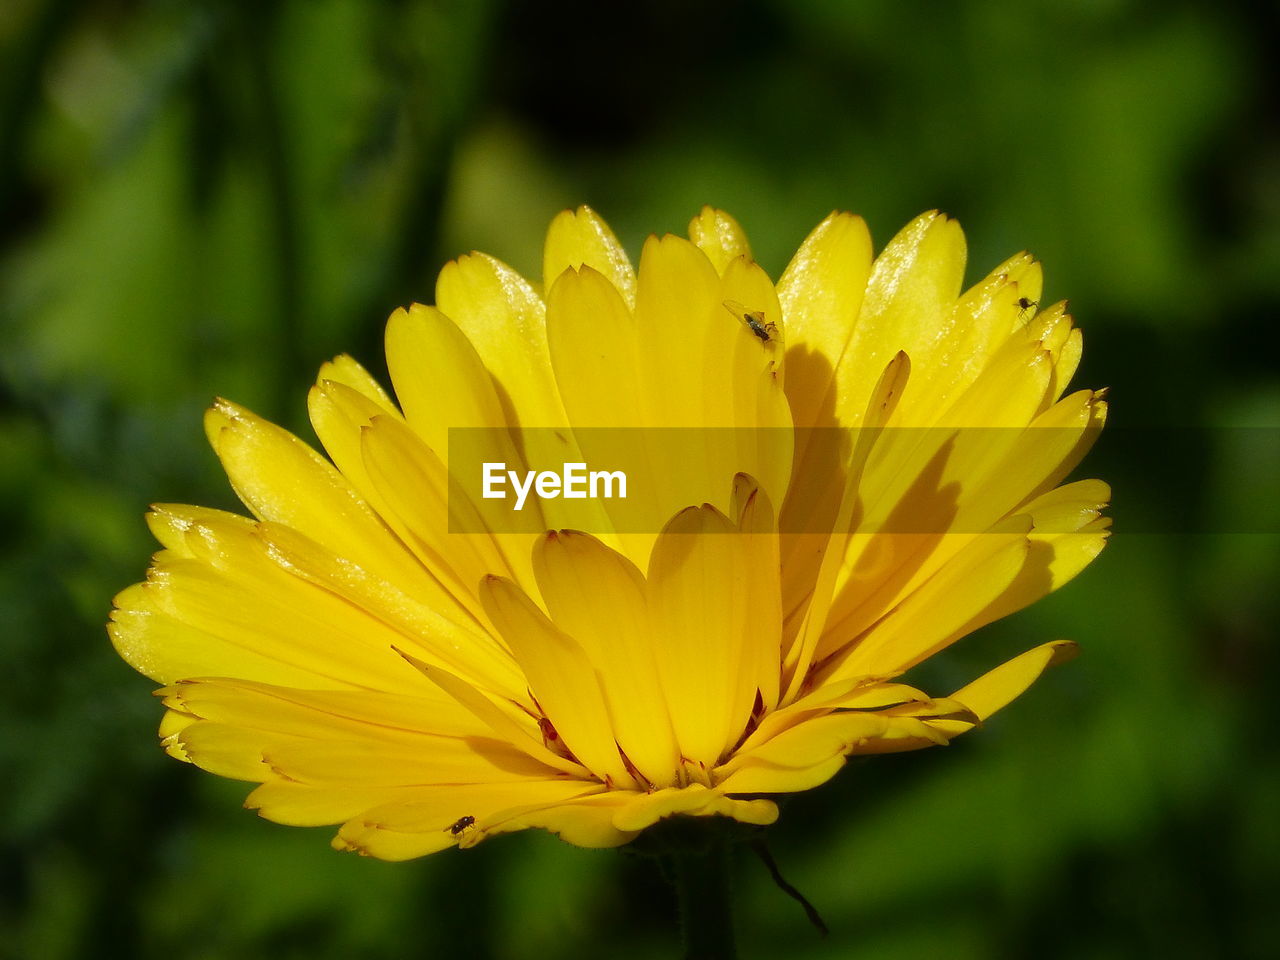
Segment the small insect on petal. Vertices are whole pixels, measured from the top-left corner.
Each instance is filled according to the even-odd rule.
[[[1024,296],[1017,299],[1016,304],[1019,308],[1018,321],[1023,322],[1029,320],[1033,312],[1038,306],[1038,302]]]
[[[448,827],[444,829],[455,837],[459,835],[468,828],[474,825],[476,818],[472,815],[464,815]]]
[[[761,342],[766,344],[777,343],[781,338],[776,324],[765,320],[765,312],[749,310],[741,303],[731,300],[727,300],[722,303],[725,308],[749,329]]]

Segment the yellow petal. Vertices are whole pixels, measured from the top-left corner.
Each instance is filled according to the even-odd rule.
[[[997,267],[984,279],[964,293],[955,304],[953,320],[938,343],[930,364],[929,374],[916,385],[909,401],[909,423],[925,425],[982,375],[999,348],[1009,340],[1012,331],[1025,324],[1033,308],[1023,308],[1022,301],[1039,301],[1042,274],[1039,265],[1026,253],[1014,257]]]
[[[487,370],[503,388],[509,421],[528,427],[562,427],[566,422],[551,373],[546,334],[545,309],[540,298],[521,276],[505,264],[484,254],[474,253],[446,264],[436,284],[436,307],[452,320],[473,346]]]
[[[473,830],[487,817],[518,804],[549,803],[571,799],[592,789],[578,781],[527,781],[517,784],[452,785],[420,788],[414,799],[393,802],[367,811],[345,823],[333,843],[335,848],[349,850],[386,860],[404,860],[434,852],[465,841]],[[466,817],[474,818],[476,825],[454,829]]]
[[[198,722],[186,727],[175,739],[182,749],[184,758],[208,772],[231,779],[259,782],[272,778],[272,771],[262,754],[264,748],[273,749],[289,742],[290,738],[277,734],[267,734],[229,725],[206,722]]]
[[[988,718],[1024,692],[1048,667],[1068,661],[1078,654],[1078,646],[1070,641],[1056,641],[1036,647],[996,668],[952,694],[952,699],[962,702],[982,719]]]
[[[996,517],[1014,509],[1033,518],[1028,551],[1017,576],[998,597],[958,630],[960,635],[1021,609],[1072,578],[1099,553],[1106,539],[1106,523],[1091,528],[1109,494],[1104,485],[1088,488],[1089,502],[1072,502],[1078,494],[1047,494],[1022,507],[1030,493],[1056,481],[1076,464],[1096,436],[1097,412],[1087,391],[1057,405],[1020,434],[1000,430],[1009,439],[999,457],[988,464],[974,462],[956,467],[955,480],[940,483],[962,484],[961,477],[970,476],[972,489],[956,509],[955,528],[967,532],[992,524]],[[862,601],[859,611],[844,618],[830,640],[861,630],[917,591],[938,570],[986,534],[965,533],[934,538],[913,536],[887,538],[912,542],[932,542],[931,553],[902,554],[898,578],[884,580],[879,591],[850,579],[840,607],[842,616],[856,596]],[[961,436],[960,448],[972,439],[980,454],[1000,444],[986,439],[986,430]]]
[[[558,386],[573,425],[579,428],[601,427],[618,428],[645,426],[655,421],[639,378],[639,335],[630,308],[604,275],[589,267],[565,270],[549,288],[547,307],[548,340]]]
[[[790,370],[787,391],[798,427],[834,426],[835,373],[857,325],[872,264],[872,246],[869,232],[863,219],[844,213],[832,213],[807,237],[781,277],[777,289],[787,331],[787,364]]]
[[[948,724],[961,729],[970,729],[979,718],[962,703],[948,699],[909,703],[879,712],[844,712],[832,713],[799,723],[776,736],[738,754],[715,773],[719,779],[718,789],[730,793],[768,793],[800,791],[816,786],[833,776],[851,754],[900,751],[926,745],[945,745],[950,737],[941,727]]]
[[[449,459],[449,430],[470,429],[476,432],[473,438],[486,460],[516,464],[521,460],[506,429],[512,426],[494,388],[494,382],[476,350],[452,319],[436,308],[415,304],[391,314],[386,331],[387,364],[397,396],[411,427],[447,466]]]
[[[360,685],[371,689],[412,690],[418,682],[392,649],[397,644],[435,662],[464,671],[488,688],[517,699],[523,695],[524,681],[509,654],[461,614],[453,621],[441,612],[450,610],[440,596],[411,597],[383,579],[326,550],[293,529],[277,524],[254,523],[230,514],[198,508],[171,506],[154,510],[153,528],[167,527],[171,540],[181,530],[187,558],[158,561],[141,593],[148,606],[242,650],[261,651],[274,660],[307,670],[312,679],[297,686],[336,686]],[[225,662],[217,657],[228,650],[215,644],[179,673],[158,679],[216,675],[242,676],[270,682],[290,683],[276,673],[238,673],[239,655]],[[166,644],[164,633],[140,633],[147,621],[136,622],[132,643]]]
[[[352,683],[345,677],[318,673],[304,665],[307,660],[306,650],[282,660],[253,646],[244,646],[224,636],[212,634],[164,612],[152,599],[152,591],[147,584],[135,584],[115,596],[108,632],[115,649],[130,666],[157,682],[166,683],[186,677],[222,674],[255,678],[267,682],[311,688],[350,688]]]
[[[679,754],[658,672],[646,602],[644,578],[634,564],[586,534],[564,531],[545,535],[534,552],[534,567],[543,598],[555,626],[576,640],[594,666],[607,702],[611,725],[626,756],[651,783],[668,783],[679,765]]]
[[[1072,329],[1060,350],[1054,366],[1054,372],[1050,392],[1050,396],[1054,401],[1063,393],[1077,369],[1082,358],[1083,344],[1082,332],[1078,329]]]
[[[627,792],[611,791],[597,794],[588,793],[554,804],[528,804],[502,811],[477,822],[476,830],[461,839],[460,846],[471,846],[492,835],[531,828],[545,829],[567,843],[588,848],[609,848],[619,846],[633,839],[635,834],[617,829],[612,822],[613,814],[624,798],[635,795]]]
[[[983,429],[1026,426],[1040,410],[1051,387],[1053,368],[1052,353],[1036,340],[1030,343],[1010,343],[1000,350],[980,375],[937,420],[939,425]]]
[[[208,412],[205,423],[214,447],[238,496],[259,518],[284,524],[305,533],[321,545],[411,593],[431,591],[431,580],[341,474],[310,447],[286,431],[229,402],[220,399]]]
[[[1021,510],[1033,517],[1033,536],[1036,532],[1047,534],[1076,532],[1099,517],[1102,510],[1110,501],[1111,493],[1110,486],[1101,480],[1089,479],[1063,485],[1041,495],[1025,505]]]
[[[719,791],[709,789],[699,784],[692,784],[684,788],[669,788],[652,793],[635,796],[613,815],[613,825],[622,831],[635,832],[648,828],[661,819],[676,815],[695,816],[727,816],[748,824],[764,826],[777,821],[778,807],[771,801],[762,799],[740,800],[723,796]]]
[[[567,269],[579,269],[585,265],[604,276],[618,291],[624,301],[630,306],[634,306],[636,298],[636,274],[623,248],[605,222],[590,207],[582,206],[575,211],[566,210],[556,216],[549,228],[544,249],[544,289],[550,290],[559,276]]]
[[[656,531],[664,520],[686,504],[670,477],[666,452],[654,447],[663,440],[662,434],[640,428],[656,426],[658,413],[642,381],[639,358],[642,347],[634,318],[616,288],[594,269],[566,270],[549,290],[547,312],[548,334],[554,372],[584,460],[597,469],[623,470],[630,486],[628,498],[592,501],[601,514],[583,512],[588,521],[572,526],[603,530],[612,525],[626,533],[617,537],[617,545],[636,563],[645,566]]]
[[[708,376],[726,377],[739,326],[720,300],[720,279],[706,256],[685,239],[669,235],[662,238],[650,237],[642,252],[635,313],[639,342],[638,357],[644,408],[652,411],[653,426],[687,428],[732,427],[736,421],[709,420],[713,411],[723,411],[721,391],[708,387]],[[650,450],[655,475],[664,478],[670,493],[663,498],[664,505],[675,504],[675,509],[705,500],[725,509],[734,472],[724,455],[724,442],[696,443],[658,442]]]
[[[311,719],[322,728],[307,736],[254,726],[242,726],[204,720],[185,727],[175,738],[190,761],[220,775],[260,781],[277,780],[309,786],[317,791],[377,788],[389,799],[387,789],[439,784],[523,782],[557,776],[555,771],[525,756],[505,742],[481,736],[456,737],[404,730],[391,737],[368,723],[334,723],[331,729],[323,729],[325,715],[319,714]],[[283,724],[298,729],[299,708],[295,705]],[[267,724],[279,727],[273,722],[268,711]]]
[[[622,831],[637,832],[655,823],[660,819],[678,814],[697,815],[713,804],[719,795],[714,791],[700,784],[692,784],[683,788],[667,788],[651,793],[632,796],[613,816],[613,825]]]
[[[400,415],[391,399],[367,371],[349,356],[342,355],[322,365],[316,383],[308,393],[308,411],[313,428],[330,458],[361,495],[381,514],[380,504],[371,498],[371,492],[360,453],[360,431],[377,416],[389,416],[398,419]]]
[[[508,650],[496,639],[496,634],[475,625],[452,600],[452,596],[431,594],[407,595],[349,563],[320,550],[292,530],[275,525],[261,525],[257,535],[293,573],[338,596],[398,631],[397,645],[464,674],[487,689],[521,701],[524,689],[522,678]]]
[[[723,275],[729,263],[739,257],[751,258],[750,247],[745,234],[736,220],[726,212],[705,205],[698,215],[691,220],[688,229],[689,239],[705,253],[718,272]]]
[[[963,629],[966,634],[1024,608],[1065,584],[1083,570],[1103,550],[1109,535],[1109,519],[1083,525],[1078,532],[1038,534],[1033,530],[1029,538],[1029,549],[1022,568],[1006,589],[990,604],[978,613]]]
[[[482,587],[482,600],[491,619],[503,634],[528,678],[533,697],[553,724],[559,737],[579,760],[607,783],[625,787],[635,785],[622,760],[595,668],[578,642],[555,627],[524,593],[510,581],[500,577],[488,577]]]
[[[487,736],[489,732],[476,718],[438,690],[425,687],[412,696],[370,691],[325,691],[297,689],[239,679],[184,679],[164,689],[165,705],[198,719],[311,739],[345,739],[368,738],[405,742],[423,734],[458,737]]]
[[[398,634],[328,593],[297,579],[266,558],[261,543],[242,533],[240,537],[224,536],[214,542],[232,558],[225,571],[213,568],[207,559],[168,559],[153,565],[146,582],[119,595],[112,628],[118,649],[151,676],[165,682],[192,676],[229,675],[304,687],[404,690],[404,674],[387,655]]]
[[[773,507],[768,497],[750,477],[740,474],[736,477],[733,510],[747,555],[747,575],[746,592],[751,608],[750,616],[757,626],[756,642],[744,645],[742,669],[748,687],[758,690],[761,708],[767,711],[775,708],[779,700],[781,679],[779,668],[781,660],[782,594],[778,573],[780,564],[779,541]]]
[[[789,792],[808,789],[830,778],[844,764],[844,756],[862,740],[880,736],[887,730],[888,718],[872,713],[841,713],[817,718],[791,728],[751,750],[738,753],[717,772],[719,789],[726,793],[760,793]]]
[[[470,499],[451,484],[444,464],[424,442],[400,421],[377,416],[362,433],[362,454],[369,480],[382,506],[384,518],[448,593],[479,623],[487,623],[478,601],[479,582],[486,574],[499,573],[527,580],[530,536],[495,537],[488,532],[489,524]]]
[[[364,811],[393,802],[412,799],[422,788],[414,787],[389,788],[384,786],[330,785],[318,790],[314,785],[281,780],[272,780],[258,785],[244,801],[245,808],[256,811],[261,817],[276,823],[294,826],[321,826],[341,823],[359,815]]]
[[[858,431],[845,469],[844,488],[829,537],[819,537],[818,556],[801,558],[818,563],[808,598],[796,597],[797,602],[808,600],[793,641],[788,644],[782,670],[787,679],[783,701],[789,703],[797,697],[814,659],[823,648],[823,636],[827,634],[840,571],[846,559],[855,509],[859,506],[860,483],[868,460],[880,437],[880,429],[892,417],[909,379],[910,363],[905,352],[899,352],[886,365],[869,397],[869,407],[863,418],[864,428]],[[792,540],[789,560],[806,547],[813,535],[804,534]]]
[[[465,452],[464,465],[472,470],[482,463],[505,463],[510,470],[525,471],[528,467],[509,428],[515,426],[503,409],[490,376],[475,349],[449,317],[435,309],[416,304],[393,314],[387,325],[387,357],[393,383],[410,426],[450,472],[451,441]],[[463,531],[493,531],[518,581],[527,588],[532,587],[528,566],[529,540],[525,533],[547,529],[541,500],[532,497],[521,512],[513,512],[511,501],[474,497],[472,504],[481,521],[478,529],[470,512]],[[478,475],[460,478],[456,471],[450,477],[469,492],[479,481]]]
[[[768,643],[768,631],[777,626],[763,623],[751,614],[765,600],[748,596],[750,550],[748,538],[736,534],[727,519],[712,507],[683,510],[664,530],[655,546],[648,579],[649,601],[659,667],[680,749],[695,779],[717,764],[745,727],[757,691],[744,650]]]
[[[709,359],[706,344],[713,331],[737,332],[732,319],[719,301],[720,279],[706,256],[685,239],[667,234],[664,238],[649,237],[642,252],[635,310],[638,331],[645,348],[640,353],[643,380],[652,407],[658,411],[658,425],[708,427],[703,415],[707,399],[702,385]]]
[[[950,699],[963,704],[974,714],[972,720],[986,719],[1025,691],[1046,668],[1073,658],[1077,652],[1075,644],[1065,641],[1057,641],[1033,649],[995,669],[954,694]],[[936,745],[940,737],[949,740],[975,728],[977,723],[960,719],[926,719],[921,722],[918,735],[865,741],[854,751],[860,754],[903,752]]]
[[[954,321],[954,307],[963,277],[966,255],[963,234],[955,221],[933,211],[917,218],[899,232],[875,260],[858,320],[848,344],[836,365],[837,391],[833,408],[838,422],[853,426],[867,407],[869,394],[883,368],[900,349],[906,351],[917,373],[916,382],[927,378],[933,367],[933,355]]]
[[[380,517],[386,518],[384,506],[369,480],[361,452],[361,436],[363,429],[376,419],[383,417],[399,418],[399,414],[389,402],[385,405],[346,383],[321,378],[308,394],[308,411],[312,425],[326,452],[344,476]]]
[[[375,823],[356,818],[344,826],[331,842],[333,849],[344,852],[352,852],[390,862],[399,862],[435,853],[454,845],[457,841],[446,827],[437,832],[400,833],[382,829]]]
[[[346,354],[340,354],[332,360],[321,365],[316,382],[321,383],[328,382],[340,384],[350,390],[354,391],[384,411],[395,412],[396,408],[390,396],[370,373],[352,357]]]
[[[835,655],[829,681],[860,675],[886,676],[900,672],[944,648],[960,636],[965,625],[1006,590],[1023,567],[1029,548],[1029,517],[1009,522],[1007,532],[991,532],[977,537],[937,573],[884,618],[860,637],[847,652]]]
[[[276,777],[320,787],[351,785],[400,787],[438,784],[453,785],[469,783],[521,782],[555,776],[555,771],[533,760],[503,741],[478,737],[465,739],[424,735],[407,742],[388,743],[369,738],[347,742],[336,739],[304,740],[263,746],[261,756]]]
[[[708,427],[721,425],[734,428],[732,435],[738,447],[722,451],[732,457],[719,471],[743,472],[757,479],[768,495],[771,503],[781,503],[791,479],[794,438],[792,416],[784,389],[784,364],[780,345],[786,335],[785,323],[773,283],[758,265],[742,256],[731,261],[724,269],[719,296],[722,308],[733,304],[735,311],[745,308],[776,328],[771,341],[765,344],[752,329],[724,308],[711,326],[707,366],[704,372],[704,388],[708,401]]]
[[[496,699],[466,681],[445,670],[398,651],[404,659],[483,723],[499,737],[533,758],[556,770],[577,778],[588,779],[591,773],[579,763],[553,753],[542,743],[532,716],[525,707],[510,700]]]
[[[984,531],[1021,507],[1030,498],[1054,484],[1073,468],[1096,437],[1103,413],[1094,395],[1084,390],[1059,403],[1035,419],[1026,429],[998,428],[889,430],[880,440],[861,487],[864,509],[860,532],[851,539],[833,607],[832,623],[838,625],[831,639],[842,640],[867,628],[918,588]],[[891,532],[898,521],[909,524],[909,532]]]

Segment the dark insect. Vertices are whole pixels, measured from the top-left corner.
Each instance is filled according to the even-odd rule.
[[[772,322],[766,322],[764,311],[749,311],[740,303],[728,299],[723,304],[728,311],[745,324],[752,334],[765,344],[776,343],[780,338],[777,326]]]
[[[1016,304],[1019,308],[1019,319],[1025,319],[1029,312],[1038,307],[1038,301],[1033,301],[1024,296],[1017,299]]]
[[[446,829],[452,836],[457,836],[470,827],[474,825],[476,817],[469,815],[464,815]]]

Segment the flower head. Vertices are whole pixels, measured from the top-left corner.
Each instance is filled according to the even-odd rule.
[[[621,845],[663,817],[721,815],[760,825],[777,818],[773,795],[808,789],[830,778],[850,756],[944,744],[1001,708],[1074,647],[1060,641],[1035,648],[943,698],[899,680],[903,672],[979,627],[1026,605],[1075,576],[1105,544],[1107,485],[1094,480],[1061,485],[1106,415],[1100,392],[1063,393],[1080,357],[1081,340],[1062,304],[1039,310],[1041,269],[1024,253],[962,293],[965,245],[957,223],[933,212],[915,219],[875,258],[862,220],[834,213],[812,231],[776,286],[752,259],[743,231],[729,215],[705,208],[683,237],[649,238],[637,269],[592,210],[557,216],[546,239],[543,290],[483,253],[448,263],[437,282],[436,305],[397,310],[387,325],[387,356],[396,402],[349,356],[325,364],[309,396],[310,419],[328,457],[241,407],[220,399],[205,418],[210,441],[253,519],[196,506],[155,506],[147,519],[161,544],[145,580],[118,595],[109,633],[123,658],[164,687],[163,745],[170,754],[217,774],[257,783],[246,804],[282,824],[341,824],[335,846],[398,860],[528,827],[543,827],[580,846]],[[578,503],[536,498],[522,514],[468,493],[449,439],[464,427],[480,458],[529,468],[587,458],[606,448],[629,464],[631,499]],[[691,432],[718,439],[664,443]]]

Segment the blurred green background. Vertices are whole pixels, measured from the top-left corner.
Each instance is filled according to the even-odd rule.
[[[592,203],[635,254],[646,232],[680,231],[703,202],[733,211],[774,277],[807,231],[834,206],[863,213],[880,245],[914,214],[938,206],[961,219],[971,243],[971,280],[1022,247],[1046,262],[1048,299],[1069,297],[1087,338],[1079,384],[1112,386],[1112,425],[1199,427],[1187,457],[1139,443],[1103,443],[1086,467],[1115,483],[1119,532],[1102,558],[1065,591],[953,648],[929,677],[944,689],[1035,643],[1066,635],[1085,649],[982,731],[950,748],[854,763],[827,787],[791,799],[771,837],[782,870],[823,912],[834,933],[822,942],[753,860],[741,859],[736,892],[744,957],[1266,957],[1280,949],[1280,774],[1269,695],[1276,668],[1278,537],[1219,530],[1276,529],[1280,465],[1273,429],[1280,425],[1280,383],[1272,334],[1280,291],[1280,141],[1276,126],[1275,6],[1124,0],[949,3],[815,0],[648,4],[174,0],[9,0],[0,7],[0,772],[0,956],[24,958],[672,957],[678,950],[669,894],[646,861],[572,848],[532,832],[398,866],[330,852],[327,831],[277,827],[239,809],[246,788],[163,758],[149,684],[114,656],[102,627],[113,592],[140,577],[153,546],[141,518],[152,500],[235,506],[199,426],[211,396],[225,394],[306,434],[303,393],[320,361],[347,350],[381,374],[381,324],[395,305],[433,298],[434,273],[447,258],[476,247],[539,276],[542,230],[562,206]]]

